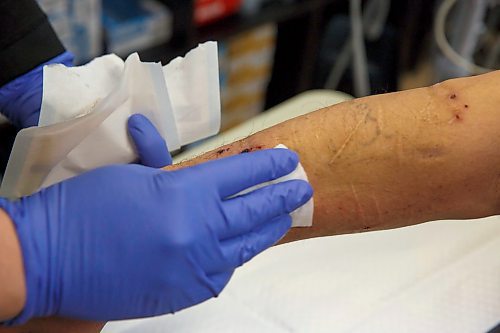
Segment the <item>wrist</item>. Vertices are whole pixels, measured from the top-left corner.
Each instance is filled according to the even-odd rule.
[[[14,224],[10,217],[4,210],[0,209],[0,281],[3,281],[0,284],[0,322],[13,318],[20,314],[26,302],[26,287],[23,263],[21,248],[20,243],[15,230]]]
[[[46,227],[42,212],[35,209],[37,204],[36,195],[28,198],[23,198],[16,201],[9,201],[0,197],[0,208],[8,218],[16,236],[17,245],[19,249],[19,255],[22,266],[22,276],[18,281],[23,281],[24,293],[24,297],[20,313],[19,311],[12,317],[8,320],[3,322],[5,326],[15,326],[23,324],[35,317],[39,317],[48,316],[52,314],[54,303],[47,300],[47,295],[51,294],[47,278],[47,270],[43,269],[46,264],[44,258],[40,256],[40,246],[44,246],[36,242],[36,235],[43,234]],[[38,213],[35,220],[33,214],[36,210]]]

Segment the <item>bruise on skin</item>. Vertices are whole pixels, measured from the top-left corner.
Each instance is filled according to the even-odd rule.
[[[446,150],[443,145],[436,144],[434,145],[429,145],[417,147],[416,146],[415,150],[418,155],[419,156],[423,158],[427,158],[431,159],[440,157],[446,155]]]

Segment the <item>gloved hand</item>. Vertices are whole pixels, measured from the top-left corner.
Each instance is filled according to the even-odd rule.
[[[0,112],[4,115],[15,125],[20,128],[24,128],[37,125],[39,118],[43,92],[43,66],[49,64],[60,63],[68,66],[72,66],[73,59],[73,55],[67,51],[39,66],[1,87],[0,88]]]
[[[172,159],[165,141],[151,122],[143,115],[139,114],[135,114],[128,118],[128,131],[135,145],[139,158],[139,162],[143,165],[155,168],[160,168],[172,164]]]
[[[135,165],[120,165],[101,168],[49,187],[31,196],[12,202],[0,198],[0,205],[9,215],[14,222],[22,250],[26,275],[27,299],[22,313],[8,323],[19,324],[33,317],[54,315],[96,320],[108,320],[150,316],[173,312],[191,306],[218,295],[227,283],[236,268],[276,242],[284,235],[291,225],[289,213],[308,201],[312,194],[312,188],[304,181],[290,181],[266,187],[238,197],[228,198],[248,187],[280,177],[294,170],[298,162],[297,154],[283,149],[273,149],[230,157],[171,172]]]

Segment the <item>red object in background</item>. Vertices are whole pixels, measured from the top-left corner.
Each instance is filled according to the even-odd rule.
[[[205,25],[237,12],[241,8],[242,0],[195,0],[194,20],[196,25],[199,26]]]

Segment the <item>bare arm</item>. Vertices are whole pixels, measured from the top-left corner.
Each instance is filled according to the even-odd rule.
[[[2,210],[0,210],[0,321],[12,318],[20,313],[24,305],[26,294],[22,256],[20,247],[13,224],[8,215]],[[37,333],[53,333],[64,332],[84,333],[99,332],[105,324],[58,318],[47,318],[45,319],[35,319],[24,325],[12,328],[0,328],[0,333],[26,333],[30,332]]]
[[[104,323],[82,321],[78,320],[58,318],[43,318],[32,320],[26,324],[18,327],[8,328],[0,328],[0,333],[65,333],[69,332],[74,333],[95,333],[100,332],[104,325]]]
[[[26,297],[26,293],[23,264],[20,246],[13,223],[7,214],[2,210],[0,210],[0,322],[13,317],[20,313],[24,305]]]
[[[484,75],[447,81],[431,87],[363,98],[329,107],[283,123],[176,166],[181,167],[250,150],[271,148],[281,143],[298,152],[315,191],[314,227],[294,229],[288,234],[285,241],[321,236],[400,227],[432,220],[474,218],[499,214],[500,164],[500,70]]]

